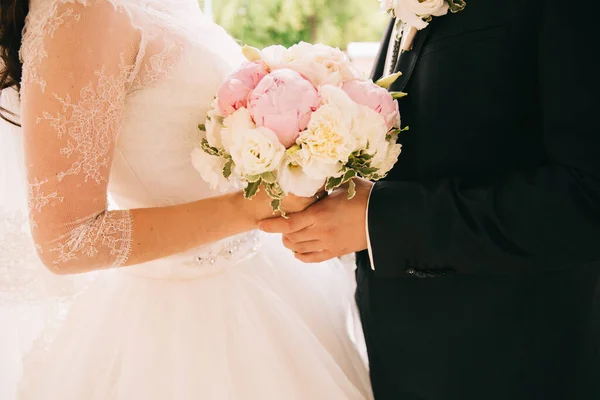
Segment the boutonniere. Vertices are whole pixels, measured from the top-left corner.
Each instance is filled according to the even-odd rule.
[[[426,28],[433,17],[442,16],[447,14],[448,10],[453,13],[461,11],[467,6],[465,0],[379,0],[383,11],[387,12],[390,16],[397,19],[397,23],[403,25],[402,30],[401,50],[406,51],[412,49],[412,44],[417,31]]]

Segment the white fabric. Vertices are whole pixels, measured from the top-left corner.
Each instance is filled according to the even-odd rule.
[[[11,196],[0,209],[0,235],[9,238],[0,248],[1,295],[7,299],[0,313],[3,345],[14,350],[11,359],[0,359],[0,371],[9,370],[1,399],[13,399],[20,355],[44,326],[43,333],[26,357],[19,399],[26,400],[286,399],[372,399],[366,367],[346,328],[352,304],[353,284],[342,263],[335,262],[313,265],[300,264],[274,237],[244,235],[183,254],[132,267],[94,273],[94,279],[54,276],[43,270],[34,252],[56,271],[81,257],[118,267],[127,260],[134,223],[127,209],[184,203],[216,195],[192,167],[189,154],[200,138],[195,125],[202,121],[220,82],[243,59],[238,45],[222,29],[203,17],[195,0],[32,0],[21,54],[23,59],[22,122],[35,136],[4,128],[0,134],[14,147],[12,163],[2,177],[11,191],[28,181],[29,212],[24,194]],[[37,250],[25,227],[29,214]],[[67,225],[51,224],[67,215],[73,223]],[[108,209],[107,190],[117,209]],[[28,295],[41,299],[36,303],[22,301]],[[26,314],[31,321],[20,324]]]
[[[366,227],[365,225],[366,234],[370,264],[372,270],[375,270],[375,267],[372,247],[371,244],[370,234],[369,229],[369,210],[370,200],[374,186],[375,185],[373,185],[370,190],[366,209]]]

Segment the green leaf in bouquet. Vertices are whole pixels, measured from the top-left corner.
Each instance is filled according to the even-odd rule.
[[[265,183],[264,185],[265,189],[271,198],[277,198],[281,199],[284,197],[284,193],[280,186],[278,182],[274,182],[272,183]]]
[[[255,182],[259,182],[261,179],[261,175],[247,175],[246,177],[245,175],[245,180],[246,180],[253,183]]]
[[[244,190],[244,197],[247,199],[252,199],[258,192],[260,188],[261,183],[260,178],[258,181],[254,182],[248,182],[248,184]]]
[[[201,141],[200,146],[201,144],[201,149],[207,153],[214,156],[220,156],[222,155],[222,151],[215,147],[210,146],[210,145],[205,137]]]
[[[400,133],[410,130],[408,126],[405,127],[400,129],[398,128],[397,128],[390,130],[386,136],[386,140],[396,142]]]
[[[344,184],[350,181],[354,178],[356,177],[356,171],[354,170],[349,170],[343,175],[342,184]]]
[[[390,92],[391,95],[393,99],[399,99],[404,97],[408,95],[407,93],[403,92]]]
[[[276,176],[274,172],[270,171],[262,174],[262,176],[261,176],[263,181],[269,183],[275,183],[276,181]]]
[[[352,179],[347,183],[349,183],[348,190],[348,199],[350,200],[354,198],[356,194],[356,185],[353,179]]]
[[[379,80],[375,83],[379,86],[385,89],[388,89],[402,74],[401,72],[397,72]]]
[[[205,124],[198,124],[198,129],[203,132],[206,132],[206,128]]]
[[[229,178],[231,175],[233,170],[234,164],[233,159],[229,158],[228,159],[223,168],[223,175],[225,178]]]
[[[279,212],[283,218],[287,218],[286,214],[282,209],[281,207],[283,202],[282,199],[272,199],[271,204],[272,210],[273,208],[273,213]]]
[[[286,218],[286,214],[281,208],[283,201],[285,195],[281,187],[278,182],[269,183],[263,182],[263,185],[267,193],[272,199],[271,204],[274,213],[279,212],[282,217]]]
[[[378,170],[379,169],[368,166],[370,167],[365,166],[357,169],[358,174],[359,174],[363,177],[369,179],[370,176],[378,171]]]
[[[348,163],[347,162],[347,167],[352,170],[358,170],[362,168],[370,166],[370,162],[374,156],[367,153],[358,153],[356,154],[351,156]]]
[[[449,9],[452,13],[456,13],[463,10],[466,6],[466,2],[463,0],[448,0]]]
[[[374,158],[374,154],[364,153],[362,153],[359,158],[359,161],[364,164],[369,162]]]
[[[288,155],[292,155],[301,150],[301,146],[297,144],[295,144],[286,150],[286,154]]]
[[[329,177],[326,182],[325,187],[325,191],[329,191],[333,190],[342,185],[343,177],[344,176],[339,176],[341,177]]]

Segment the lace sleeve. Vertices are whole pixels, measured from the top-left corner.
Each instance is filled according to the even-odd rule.
[[[131,249],[132,217],[128,211],[107,211],[107,187],[116,139],[119,133],[126,95],[134,77],[139,50],[140,34],[132,27],[127,13],[107,1],[79,2],[46,1],[47,9],[39,11],[40,17],[30,15],[22,49],[24,66],[21,101],[25,159],[27,168],[29,207],[32,232],[41,260],[56,273],[67,272],[83,265],[86,270],[125,265]]]

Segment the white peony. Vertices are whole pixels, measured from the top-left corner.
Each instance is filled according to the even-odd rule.
[[[211,189],[223,192],[227,191],[232,186],[230,181],[224,177],[222,172],[226,161],[224,158],[211,155],[199,148],[195,148],[191,154],[191,161],[196,170],[200,173],[202,178],[210,185]]]
[[[350,155],[356,147],[356,141],[352,134],[353,114],[337,107],[333,104],[325,104],[312,114],[311,120],[306,130],[301,133],[297,143],[301,145],[301,155],[304,162],[303,166],[307,174],[316,179],[339,175],[340,168],[347,162]]]
[[[325,177],[316,179],[308,175],[304,167],[306,160],[302,160],[302,154],[298,151],[292,153],[288,150],[285,155],[278,171],[278,181],[283,191],[287,194],[292,194],[303,197],[312,197],[325,185]]]
[[[231,150],[234,144],[239,142],[241,135],[248,131],[256,128],[256,127],[249,112],[246,108],[242,107],[227,117],[223,121],[223,125],[220,130],[221,141],[224,149],[231,154]]]
[[[389,143],[386,139],[388,131],[388,127],[383,116],[367,106],[359,106],[359,111],[354,120],[352,131],[356,141],[356,146],[355,151],[364,150],[366,153],[374,156],[372,163],[379,163],[385,158],[389,147]]]
[[[322,44],[310,44],[305,42],[301,42],[289,48],[289,58],[290,64],[286,67],[296,71],[308,79],[317,86],[326,85],[330,85],[339,86],[345,82],[363,78],[361,73],[350,61],[346,54],[337,48],[333,48]]]
[[[252,175],[257,175],[276,170],[280,164],[286,149],[279,141],[275,133],[271,130],[263,127],[252,129],[244,129],[235,133],[235,139],[231,144],[230,154],[236,166],[236,172],[243,176]]]
[[[319,96],[322,105],[331,105],[342,111],[349,116],[355,116],[358,112],[358,104],[350,98],[350,96],[340,87],[332,85],[324,85],[319,88]]]
[[[424,29],[429,24],[422,19],[431,16],[441,16],[447,14],[449,6],[446,0],[393,0],[393,11],[396,18],[409,25],[419,30]]]
[[[377,163],[372,163],[371,166],[379,169],[378,174],[382,175],[386,175],[394,166],[397,162],[400,154],[401,154],[401,144],[395,143],[390,145],[385,157]]]

